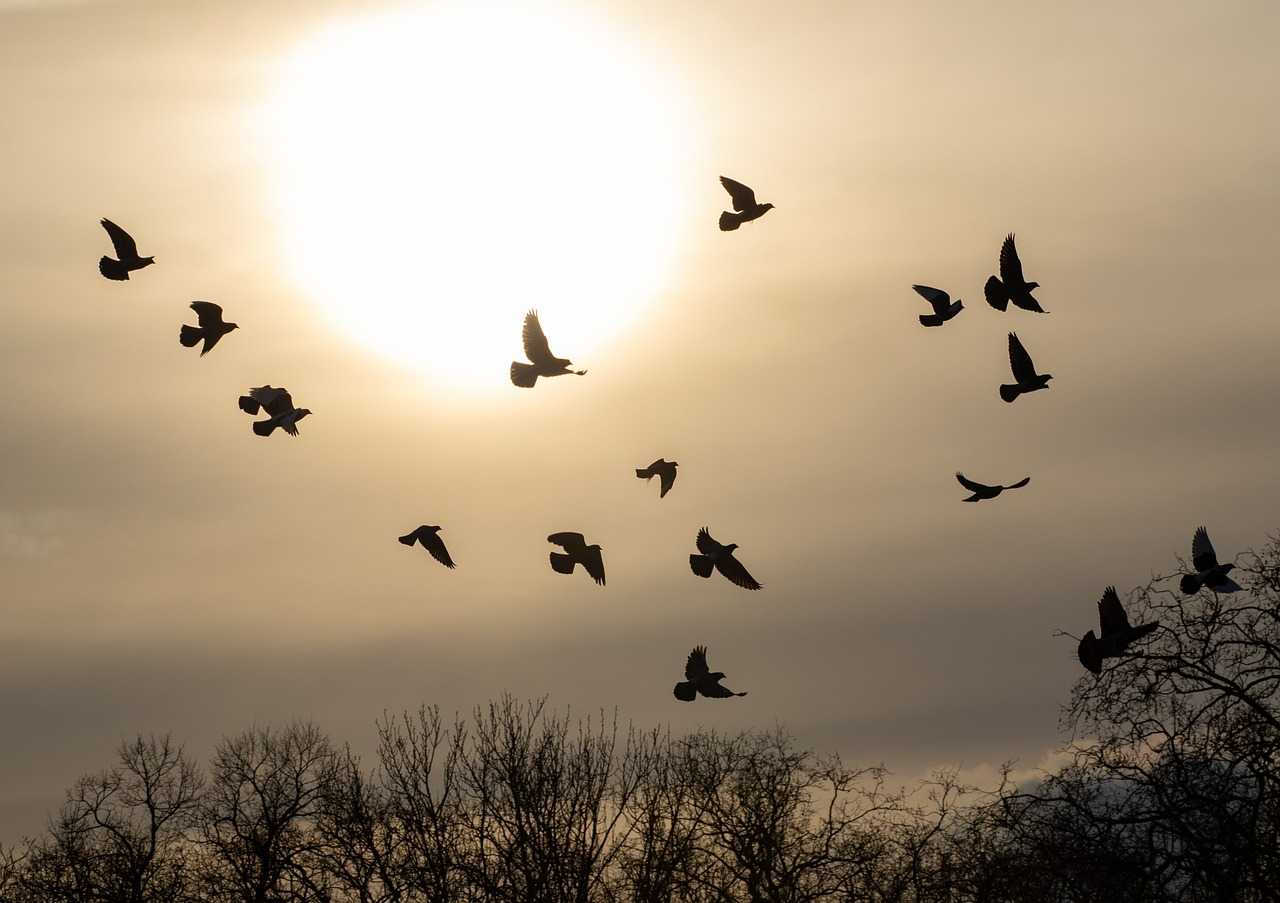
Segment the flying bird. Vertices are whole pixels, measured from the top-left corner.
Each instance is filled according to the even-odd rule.
[[[719,227],[721,231],[736,231],[742,223],[755,220],[763,216],[766,212],[775,206],[771,203],[757,203],[753,189],[732,179],[722,176],[719,180],[731,197],[734,214],[724,210],[719,217]]]
[[[911,287],[933,307],[934,313],[930,315],[919,315],[919,322],[926,327],[934,327],[939,326],[956,316],[963,308],[963,302],[959,299],[951,303],[949,294],[943,290],[927,286],[915,284]]]
[[[239,408],[251,415],[257,415],[261,409],[270,419],[253,422],[252,427],[255,434],[265,437],[270,436],[277,427],[284,429],[290,436],[298,436],[297,422],[312,413],[309,409],[295,409],[290,393],[285,389],[266,385],[250,389],[249,394],[239,397]]]
[[[1002,384],[999,388],[1000,396],[1005,402],[1012,403],[1019,395],[1047,388],[1049,380],[1053,378],[1051,374],[1041,374],[1037,373],[1032,359],[1014,332],[1010,332],[1008,338],[1009,357],[1012,374],[1016,382],[1012,384]]]
[[[154,263],[154,257],[142,257],[138,255],[136,242],[126,231],[111,221],[104,218],[99,222],[107,232],[113,244],[117,260],[104,255],[99,262],[99,268],[102,275],[108,279],[120,281],[129,280],[129,272],[141,269]]]
[[[562,547],[564,552],[550,552],[550,562],[553,570],[562,574],[573,574],[576,564],[581,564],[598,585],[604,586],[606,582],[601,546],[597,544],[587,545],[583,534],[575,532],[556,532],[547,537],[548,542]]]
[[[439,534],[441,527],[437,525],[422,525],[411,532],[398,538],[399,542],[407,546],[411,547],[417,542],[439,563],[452,570],[456,566]]]
[[[222,309],[220,305],[206,301],[193,301],[190,306],[197,316],[199,326],[183,325],[180,331],[180,343],[185,347],[193,347],[203,339],[203,346],[200,354],[204,357],[218,342],[222,336],[238,328],[238,324],[225,322],[222,317]]]
[[[754,579],[742,564],[735,558],[733,553],[739,546],[735,543],[722,545],[711,537],[705,525],[697,535],[696,543],[700,554],[691,554],[689,558],[691,569],[695,575],[709,579],[713,569],[718,571],[733,584],[749,590],[759,590],[762,585]]]
[[[1078,657],[1083,666],[1096,675],[1101,673],[1103,659],[1119,657],[1131,643],[1151,633],[1159,625],[1155,621],[1135,627],[1131,625],[1114,586],[1108,586],[1097,604],[1099,614],[1101,637],[1096,636],[1093,630],[1089,630],[1079,642]]]
[[[647,481],[656,476],[660,477],[660,498],[664,497],[672,487],[677,475],[678,462],[668,462],[660,458],[646,468],[639,468],[635,469],[636,476]]]
[[[968,479],[962,473],[957,472],[956,477],[960,484],[974,494],[962,500],[966,502],[974,502],[996,498],[1004,491],[1024,487],[1031,481],[1029,476],[1013,484],[1007,486],[1001,485],[987,485]]]
[[[569,370],[572,361],[555,357],[550,350],[548,341],[540,325],[536,311],[531,310],[526,315],[524,322],[522,336],[525,354],[532,364],[512,362],[510,369],[510,379],[516,387],[530,388],[534,386],[539,376],[550,377],[568,374],[585,375],[587,370]]]
[[[1180,588],[1184,594],[1191,595],[1197,592],[1202,586],[1219,593],[1233,593],[1241,590],[1240,585],[1226,575],[1235,568],[1233,563],[1220,564],[1205,527],[1199,526],[1194,534],[1192,546],[1192,565],[1197,573],[1182,575],[1180,582]]]
[[[694,701],[698,693],[709,698],[725,698],[746,696],[747,692],[733,692],[719,683],[726,675],[721,672],[710,672],[706,659],[707,648],[703,646],[696,646],[689,654],[685,668],[686,680],[675,685],[673,692],[676,699],[687,702]]]
[[[999,262],[1000,266],[1000,277],[990,276],[985,285],[984,292],[987,301],[994,309],[1004,312],[1010,302],[1021,309],[1041,313],[1047,313],[1030,293],[1039,286],[1039,282],[1025,282],[1021,263],[1017,253],[1014,234],[1009,234],[1002,245]]]

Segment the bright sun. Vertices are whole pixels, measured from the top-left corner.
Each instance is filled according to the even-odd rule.
[[[341,331],[382,352],[469,387],[505,384],[509,361],[519,356],[523,312],[537,307],[554,352],[590,368],[593,353],[658,294],[671,268],[684,211],[686,140],[680,94],[657,67],[601,22],[578,14],[474,2],[441,4],[343,24],[320,33],[286,63],[279,91],[267,108],[267,126],[280,163],[276,178],[290,268],[303,290],[325,308]]]

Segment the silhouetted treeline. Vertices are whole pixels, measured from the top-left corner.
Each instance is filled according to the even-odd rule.
[[[1271,901],[1280,893],[1280,544],[1239,560],[1240,593],[1181,598],[1172,577],[1133,591],[1125,603],[1136,619],[1161,625],[1143,644],[1079,680],[1062,718],[1071,738],[1057,771],[978,792],[943,774],[919,786],[899,790],[881,767],[855,768],[800,748],[781,730],[730,735],[703,731],[684,736],[622,726],[614,718],[574,717],[505,697],[463,719],[446,720],[435,707],[382,718],[377,753],[364,762],[309,723],[251,729],[221,742],[203,768],[168,737],[141,737],[123,744],[114,765],[75,783],[44,833],[0,854],[0,897],[7,903],[129,901],[300,901],[403,903],[462,901],[696,903],[838,901]]]

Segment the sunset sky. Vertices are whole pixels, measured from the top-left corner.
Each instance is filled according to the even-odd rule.
[[[947,763],[980,772],[1012,757],[1032,767],[1061,743],[1057,711],[1082,673],[1070,633],[1094,627],[1099,593],[1174,572],[1201,522],[1226,560],[1280,529],[1276,482],[1280,215],[1280,5],[1264,2],[1122,4],[765,2],[424,3],[262,2],[0,2],[0,197],[0,843],[37,832],[76,776],[106,765],[122,736],[170,730],[202,759],[222,735],[299,716],[368,751],[379,714],[430,702],[461,713],[506,690],[585,713],[614,708],[641,727],[789,728],[808,746],[910,777]],[[525,310],[536,307],[555,351],[590,373],[517,390],[507,380]],[[988,308],[981,290],[1010,231],[1048,316]],[[268,382],[314,411],[297,437],[255,437],[236,397]],[[687,558],[704,523],[765,585],[759,594],[691,575]],[[549,570],[547,533],[574,530],[603,545],[608,588]],[[670,691],[695,643],[747,698],[676,703]],[[194,299],[215,300],[240,327],[204,359],[176,341]],[[100,277],[104,216],[128,229],[157,264],[118,284]],[[1002,404],[1010,329],[1054,380],[1049,390]],[[724,174],[747,183],[777,209],[731,234],[717,231]],[[946,288],[966,309],[940,329],[921,328],[915,282]],[[394,541],[420,523],[442,524],[456,572]],[[963,505],[955,470],[986,483],[1032,482],[989,503]],[[676,486],[664,500],[632,471],[661,456],[681,463]]]

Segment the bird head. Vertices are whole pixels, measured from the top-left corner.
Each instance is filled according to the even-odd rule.
[[[238,329],[238,323],[230,322],[225,324],[228,331]]]
[[[1039,287],[1041,285],[1037,282],[1031,282],[1027,284],[1027,290],[1031,291]]]
[[[761,204],[762,210],[767,210],[774,209],[775,205],[771,203],[766,203],[762,205]]]
[[[1043,378],[1046,384],[1051,380],[1053,379],[1053,375],[1051,374],[1044,374]]]
[[[438,532],[442,529],[440,525],[424,525],[426,530],[433,532]]]
[[[300,420],[309,415],[312,414],[312,410],[303,408],[305,409],[299,409],[297,413],[296,420]]]
[[[734,543],[730,543],[723,547],[726,553],[731,553],[738,548],[738,544]]]
[[[727,676],[722,672],[712,672],[708,674],[708,678],[712,680],[717,681],[723,680]]]
[[[678,462],[672,461],[673,462],[669,462],[671,466],[671,467],[675,468],[679,466]]]
[[[585,547],[589,551],[601,551],[602,547],[598,544],[592,544]]]

